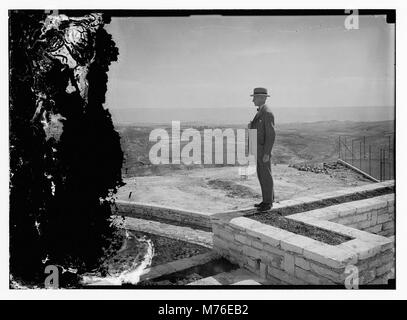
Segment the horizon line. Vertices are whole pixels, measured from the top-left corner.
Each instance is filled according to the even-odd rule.
[[[188,110],[199,109],[235,109],[240,108],[245,109],[249,107],[256,107],[253,105],[249,105],[251,106],[228,107],[133,107],[115,108],[113,108],[117,110],[130,109],[169,109],[167,110],[176,109],[184,109]],[[303,109],[318,108],[395,108],[395,106],[324,106],[326,107],[316,106],[318,107],[313,106],[297,107],[293,106],[289,107],[283,106],[276,106],[273,108],[281,108],[290,109],[299,108]],[[106,106],[104,106],[108,108],[110,107]]]

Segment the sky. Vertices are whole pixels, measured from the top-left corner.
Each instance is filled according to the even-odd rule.
[[[344,16],[273,16],[244,16],[238,17],[198,16],[194,17],[145,17],[113,18],[107,28],[119,49],[119,60],[110,66],[106,107],[112,110],[124,108],[218,108],[245,107],[253,104],[250,95],[254,87],[266,87],[271,93],[268,103],[276,107],[315,107],[394,106],[394,25],[386,23],[384,16],[359,16],[359,29],[347,30],[344,25]]]

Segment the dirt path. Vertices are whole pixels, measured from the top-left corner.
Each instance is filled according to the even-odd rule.
[[[163,176],[134,177],[125,180],[126,184],[118,191],[118,199],[157,204],[209,213],[242,208],[250,206],[254,203],[261,201],[261,190],[256,174],[250,175],[248,180],[241,180],[237,167],[224,167],[220,168],[199,169],[184,171],[175,171]],[[367,184],[372,182],[348,169],[335,170],[329,174],[300,171],[287,165],[280,164],[272,167],[275,186],[276,202],[292,198],[327,192],[343,188]]]

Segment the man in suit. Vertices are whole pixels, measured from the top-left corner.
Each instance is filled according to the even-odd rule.
[[[250,129],[257,129],[257,173],[261,188],[263,201],[255,206],[257,210],[263,212],[271,209],[273,205],[274,199],[273,179],[271,169],[271,153],[275,140],[274,116],[269,107],[265,104],[266,100],[269,96],[266,88],[255,88],[252,95],[254,104],[258,109],[257,113],[250,124]]]

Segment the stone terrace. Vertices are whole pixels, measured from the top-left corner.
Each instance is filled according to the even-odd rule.
[[[209,255],[204,259],[212,259],[220,255],[243,268],[233,272],[216,275],[190,284],[192,285],[239,284],[314,285],[344,285],[350,272],[356,269],[359,284],[387,284],[388,279],[394,278],[394,267],[395,195],[392,193],[366,198],[359,196],[394,186],[394,181],[388,181],[292,199],[276,203],[272,211],[279,210],[305,208],[309,205],[315,208],[315,204],[357,195],[359,200],[350,201],[310,210],[296,210],[297,213],[284,215],[286,219],[346,236],[348,240],[336,245],[332,245],[260,222],[250,218],[256,211],[252,208],[210,214],[156,205],[121,201],[117,202],[118,213],[127,216],[127,227],[178,238],[214,248],[213,255]],[[161,266],[162,270],[156,274],[168,273],[174,269]],[[198,261],[183,261],[181,269],[192,262],[199,263]]]
[[[225,212],[212,216],[214,249],[221,255],[260,276],[277,284],[306,285],[344,285],[350,268],[357,267],[359,284],[387,284],[388,279],[394,276],[394,210],[395,204],[394,193],[381,196],[350,202],[286,216],[286,218],[302,222],[308,225],[349,236],[352,240],[333,246],[316,240],[256,221],[244,216],[252,214],[253,210]],[[275,209],[313,202],[363,192],[382,189],[394,185],[394,181],[390,181],[318,195],[311,197],[290,200],[280,203]]]

